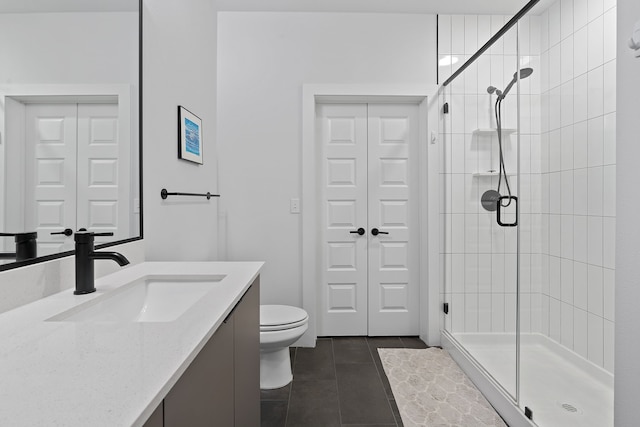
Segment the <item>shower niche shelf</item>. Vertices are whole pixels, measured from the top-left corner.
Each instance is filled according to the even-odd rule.
[[[497,129],[495,128],[481,128],[473,130],[473,135],[482,136],[493,136],[497,135]],[[517,130],[518,129],[508,128],[503,128],[502,131],[503,135],[510,135],[516,132]]]
[[[483,172],[476,172],[472,173],[473,178],[480,177],[495,177],[499,176],[499,172],[497,171],[487,171]],[[513,172],[507,172],[506,175],[509,176],[514,176],[517,174]]]

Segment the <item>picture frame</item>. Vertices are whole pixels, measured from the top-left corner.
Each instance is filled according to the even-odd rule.
[[[196,163],[202,165],[203,163],[203,144],[202,121],[200,118],[182,106],[178,106],[178,158]]]

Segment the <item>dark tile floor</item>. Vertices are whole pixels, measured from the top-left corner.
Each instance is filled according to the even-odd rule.
[[[389,383],[383,369],[378,353],[376,348],[426,348],[426,344],[417,337],[342,337],[318,339],[316,348],[290,348],[294,379],[292,383],[280,389],[261,391],[261,427],[268,427],[364,427],[368,426],[389,427],[403,426]]]

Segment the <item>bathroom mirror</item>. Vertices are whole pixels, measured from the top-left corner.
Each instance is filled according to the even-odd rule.
[[[0,187],[0,233],[37,233],[36,257],[16,255],[16,240],[10,236],[0,237],[0,271],[69,255],[74,247],[73,231],[84,228],[114,236],[95,238],[99,248],[142,238],[141,177],[141,0],[0,0]]]

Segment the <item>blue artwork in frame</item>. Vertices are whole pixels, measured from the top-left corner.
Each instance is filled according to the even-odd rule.
[[[202,120],[197,116],[182,106],[178,106],[178,116],[179,124],[178,129],[179,133],[178,144],[178,158],[201,164],[203,164],[203,157]]]

